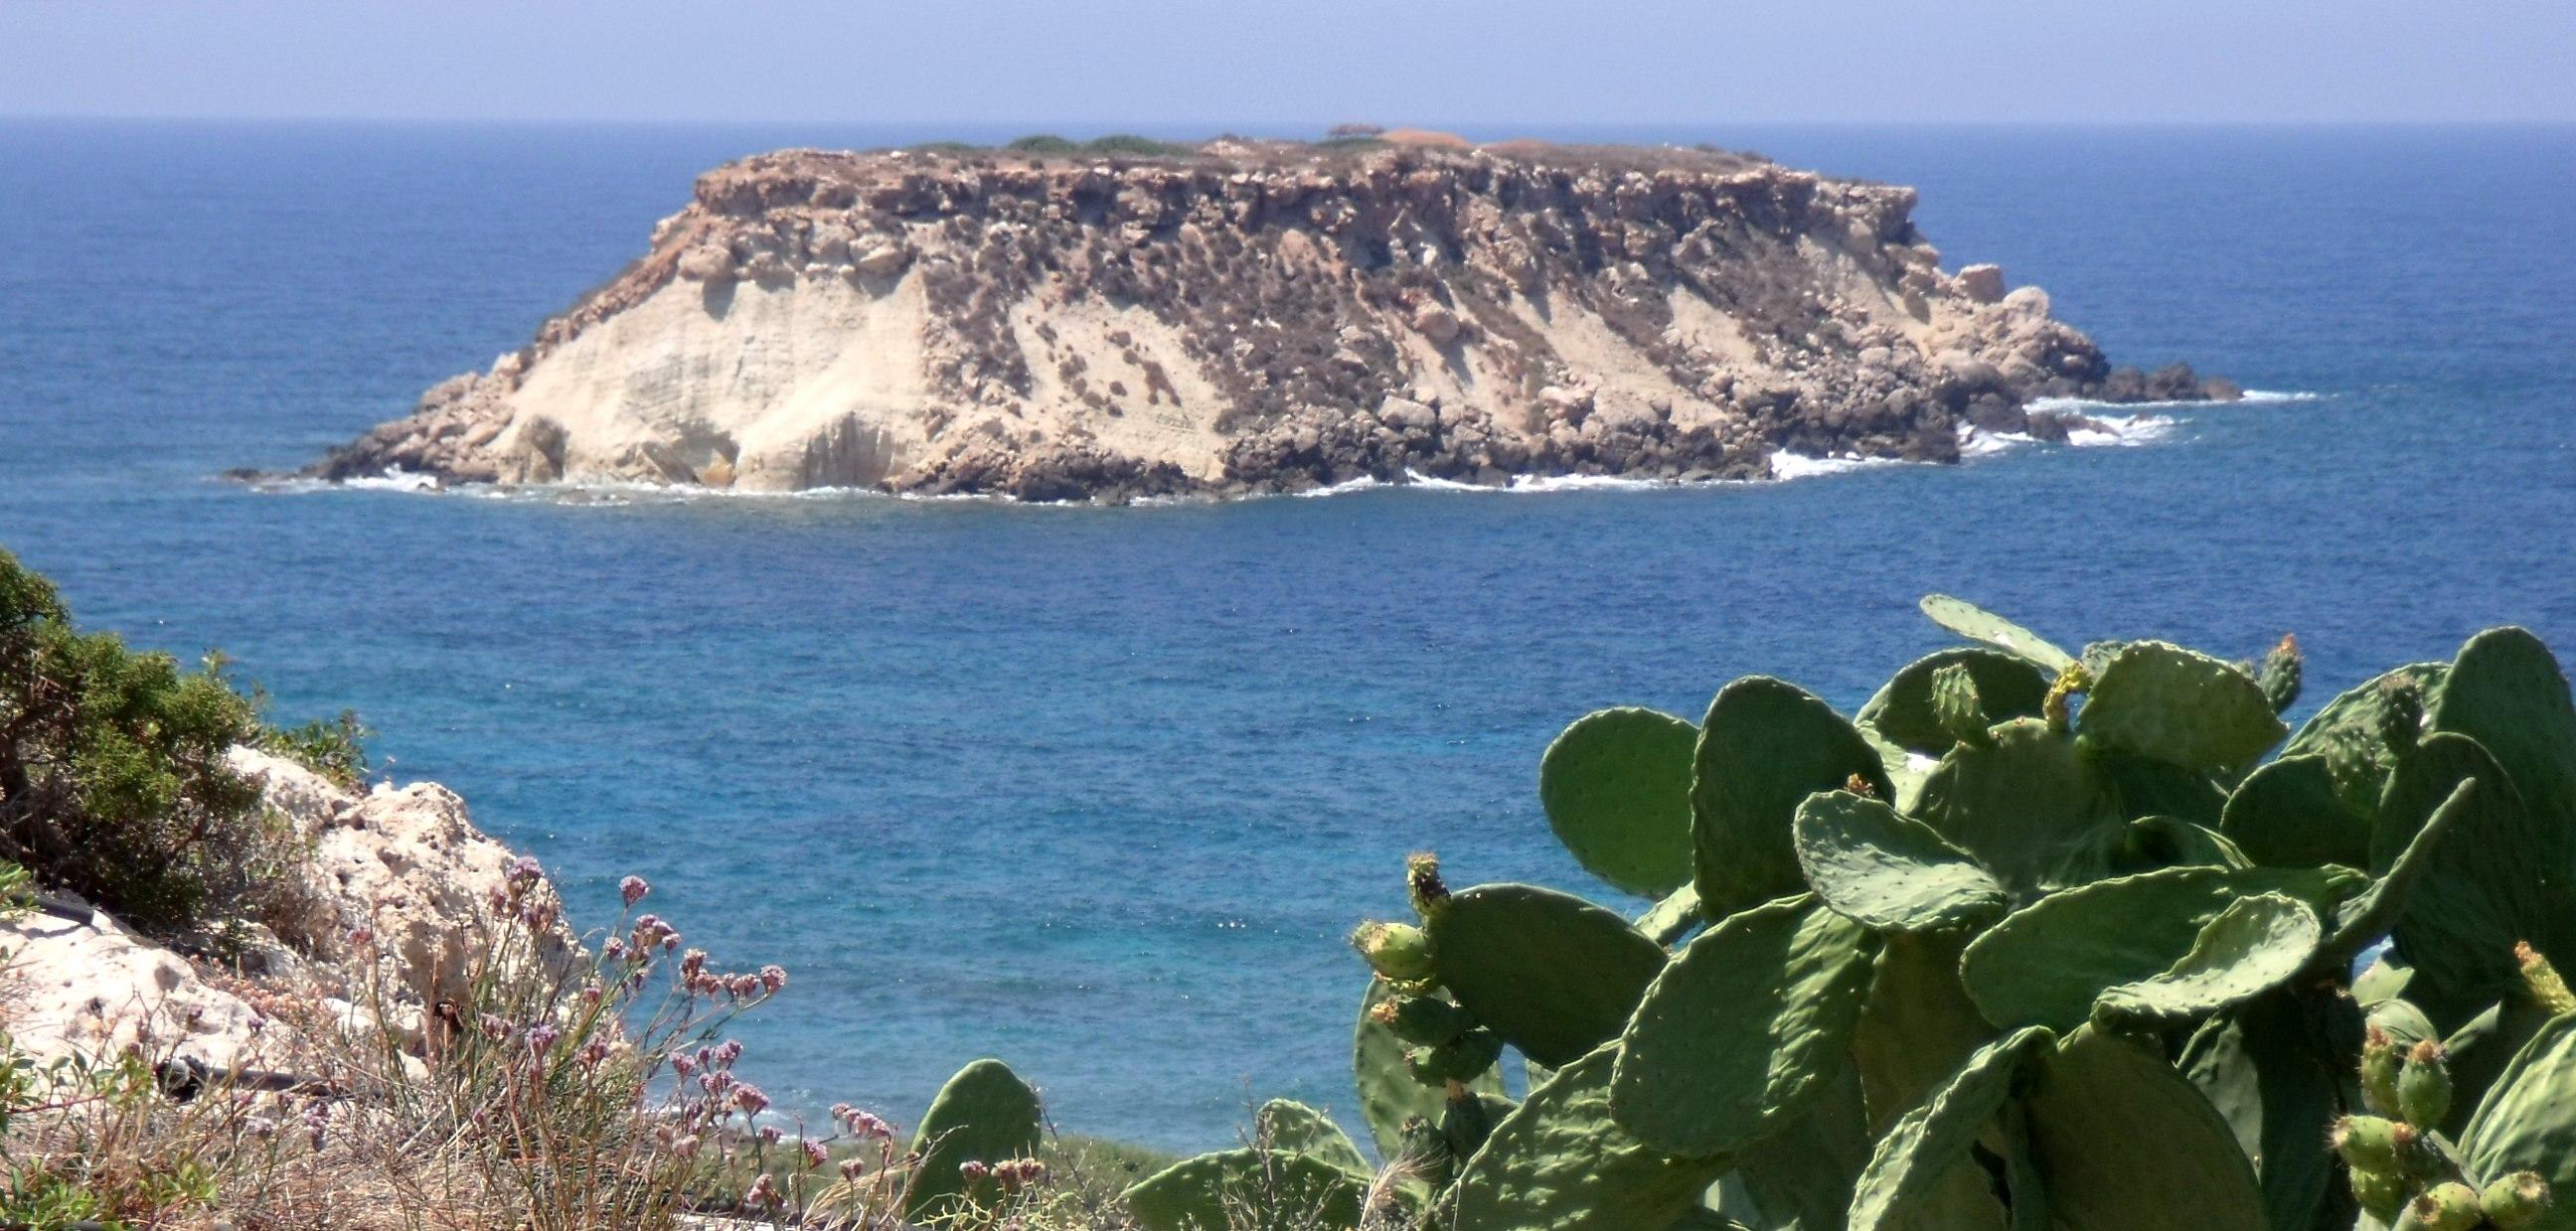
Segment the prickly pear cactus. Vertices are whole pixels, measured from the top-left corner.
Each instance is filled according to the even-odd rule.
[[[2034,1079],[2024,1099],[2031,1152],[2055,1224],[2067,1231],[2162,1231],[2180,1225],[2211,1231],[2267,1231],[2264,1205],[2254,1167],[2209,1101],[2160,1056],[2141,1044],[2085,1027],[2034,1058]]]
[[[1418,1046],[1396,1034],[1392,1025],[1381,1018],[1381,1008],[1406,996],[1382,978],[1373,979],[1363,997],[1354,1032],[1353,1067],[1361,1115],[1370,1130],[1380,1158],[1399,1158],[1405,1151],[1405,1124],[1416,1119],[1438,1121],[1445,1104],[1444,1087],[1426,1085],[1413,1076],[1407,1058]],[[1499,1095],[1503,1089],[1499,1072],[1489,1070],[1461,1083],[1471,1090]],[[1430,991],[1425,998],[1439,998],[1442,994]]]
[[[1038,1094],[999,1060],[983,1059],[962,1068],[940,1089],[919,1125],[911,1150],[921,1157],[904,1198],[904,1218],[917,1224],[956,1219],[965,1210],[995,1206],[1000,1196],[999,1183],[988,1176],[970,1182],[960,1170],[969,1161],[987,1164],[1036,1155],[1043,1138],[1043,1114]]]
[[[1621,1125],[1642,1142],[1676,1155],[1704,1158],[1736,1151],[1760,1139],[1808,1107],[1828,1079],[1848,1068],[1848,1051],[1870,983],[1875,942],[1862,926],[1805,898],[1785,899],[1732,916],[1691,942],[1650,986],[1620,1040],[1612,1085],[1612,1108]]]
[[[1359,1040],[1363,1106],[1384,1151],[1413,1150],[1440,1228],[1551,1227],[2115,1231],[2182,1226],[2278,1231],[2494,1226],[2576,1231],[2555,1199],[2576,1150],[2576,997],[2543,956],[2576,950],[2576,705],[2548,652],[2517,629],[2479,635],[2452,664],[2404,668],[2333,699],[2265,765],[2305,670],[2288,641],[2257,671],[2152,640],[2093,642],[2080,661],[1992,614],[1936,596],[1925,609],[1988,647],[1939,653],[1907,667],[1849,724],[1809,693],[1757,676],[1721,690],[1691,749],[1689,881],[1631,926],[1607,910],[1529,886],[1486,886],[1449,896],[1427,859],[1410,877],[1423,935],[1379,934],[1363,950],[1407,985],[1380,984]],[[1583,745],[1637,723],[1678,744],[1677,720],[1595,718],[1564,737],[1542,780],[1553,822],[1615,883],[1664,884],[1599,853],[1643,805],[1589,815],[1615,788],[1572,786],[1610,758]],[[1532,1096],[1516,1108],[1447,1080],[1486,1077],[1505,1040],[1532,1061]]]
[[[2106,751],[2126,753],[2186,769],[2227,770],[2248,764],[2289,735],[2257,681],[2235,665],[2163,642],[2132,642],[2116,652],[2095,679],[2082,713],[2083,740]]]
[[[1718,693],[1701,727],[1692,797],[1695,880],[1707,917],[1716,918],[1806,889],[1791,838],[1794,812],[1807,795],[1860,782],[1877,799],[1896,797],[1879,755],[1856,729],[1821,700],[1785,682],[1758,676],[1736,680]]]
[[[2476,1177],[2496,1179],[2521,1171],[2535,1174],[2555,1201],[2535,1200],[2526,1226],[2545,1231],[2576,1230],[2576,1015],[2564,1015],[2551,1020],[2520,1052],[2496,1081],[2470,1121],[2460,1143],[2463,1156]]]
[[[1654,1150],[1623,1130],[1612,1115],[1610,1087],[1616,1048],[1604,1047],[1562,1068],[1494,1126],[1484,1146],[1468,1161],[1451,1195],[1445,1219],[1435,1210],[1432,1224],[1456,1231],[1623,1231],[1669,1227],[1700,1203],[1701,1195],[1725,1168],[1724,1161],[1680,1158]]]
[[[1586,869],[1622,891],[1647,897],[1663,897],[1691,879],[1691,778],[1698,730],[1686,721],[1647,709],[1615,708],[1589,714],[1568,727],[1548,748],[1540,764],[1540,801],[1558,838]]]
[[[1373,1170],[1347,1134],[1320,1110],[1292,1100],[1272,1099],[1257,1110],[1254,1121],[1254,1140],[1268,1148],[1313,1157],[1341,1169],[1365,1176]]]
[[[1936,594],[1925,597],[1919,604],[1924,613],[1938,625],[1971,640],[1978,641],[2028,661],[2052,678],[2077,663],[2074,657],[2021,626],[1967,602],[1949,596]]]
[[[1937,678],[1954,669],[1965,674],[1966,688],[1985,720],[1980,727],[2017,717],[2038,717],[2051,681],[2050,675],[2021,657],[1980,647],[1942,650],[1910,664],[1889,680],[1854,716],[1856,725],[1872,730],[1906,751],[1938,758],[1954,744],[1972,738],[1960,732],[1954,720],[1943,715],[1935,685]]]
[[[1964,852],[1946,842],[1927,825],[1902,815],[1884,802],[1839,791],[1814,793],[1798,807],[1793,837],[1805,879],[1830,908],[1865,926],[1883,932],[1919,932],[1945,930],[2000,914],[2007,900],[2000,884]]]
[[[2114,986],[2150,979],[2172,968],[2194,949],[2203,928],[2233,900],[2228,874],[2215,869],[2186,867],[2103,881],[2053,894],[2009,915],[1968,945],[1961,972],[1968,992],[1991,1022],[2006,1028],[2040,1024],[2065,1033],[2090,1020],[2097,998]]]
[[[1429,921],[1438,981],[1462,1006],[1511,1045],[1541,1064],[1561,1067],[1619,1034],[1643,990],[1665,964],[1664,951],[1615,914],[1570,895],[1526,885],[1481,885],[1452,895]]]
[[[1979,1050],[1928,1100],[1905,1114],[1881,1137],[1869,1165],[1859,1179],[1848,1220],[1849,1231],[1878,1231],[1907,1227],[1909,1219],[1933,1214],[1931,1203],[1944,1178],[1967,1161],[1971,1148],[2007,1103],[2027,1057],[2036,1049],[2054,1043],[2054,1035],[2042,1027],[2022,1029]]]
[[[1122,1198],[1132,1216],[1145,1231],[1314,1231],[1320,1227],[1347,1230],[1358,1226],[1367,1189],[1363,1178],[1311,1155],[1291,1151],[1247,1148],[1205,1154],[1181,1161],[1126,1190]]]

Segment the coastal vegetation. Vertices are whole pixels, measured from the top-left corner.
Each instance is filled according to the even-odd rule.
[[[715,1217],[776,1226],[1215,1231],[1789,1228],[2576,1228],[2576,1000],[2552,962],[2576,953],[2576,704],[2550,650],[2519,628],[2477,634],[2449,662],[2402,665],[2337,695],[2292,730],[2306,665],[2291,638],[2242,664],[2156,640],[2098,642],[2070,652],[1971,604],[1935,595],[1924,611],[1969,642],[1908,664],[1849,717],[1788,681],[1753,675],[1724,686],[1700,721],[1624,707],[1575,720],[1539,760],[1538,801],[1574,859],[1615,891],[1660,899],[1640,916],[1522,883],[1452,888],[1429,853],[1401,869],[1402,918],[1362,923],[1350,1115],[1281,1100],[1259,1106],[1238,1146],[1173,1161],[1058,1136],[1030,1079],[991,1059],[960,1069],[909,1132],[846,1104],[815,1125],[779,1113],[728,1028],[790,988],[784,969],[727,973],[644,906],[651,887],[628,877],[615,922],[571,944],[550,878],[522,857],[482,886],[463,967],[412,1011],[410,939],[362,923],[309,959],[343,972],[340,999],[297,998],[230,972],[284,1029],[321,1044],[288,1076],[196,1062],[184,1030],[107,1052],[0,1052],[0,1225],[668,1227]],[[195,673],[74,628],[48,585],[0,556],[0,673],[16,776],[0,786],[24,880],[175,926],[263,908],[257,880],[296,853],[260,786],[226,765],[227,743],[305,748],[315,782],[360,773],[353,719],[280,737],[215,666]],[[120,846],[114,875],[36,837],[72,831]],[[191,845],[210,835],[258,858],[227,871]]]

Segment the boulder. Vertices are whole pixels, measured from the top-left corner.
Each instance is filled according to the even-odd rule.
[[[1992,304],[2001,301],[2005,294],[2003,271],[1999,265],[1988,263],[1966,266],[1958,272],[1956,280],[1960,292],[1972,301],[1981,304]]]

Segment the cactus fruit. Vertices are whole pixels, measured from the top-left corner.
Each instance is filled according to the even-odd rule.
[[[2449,1112],[2453,1095],[2453,1085],[2443,1048],[2439,1042],[2425,1040],[2414,1045],[2406,1054],[2399,1081],[2399,1107],[2404,1120],[2428,1129],[2442,1124]]]
[[[1408,855],[1406,863],[1407,886],[1409,900],[1418,917],[1427,925],[1445,907],[1449,894],[1441,875],[1437,856],[1426,851]]]
[[[2502,1231],[2512,1231],[2535,1226],[2549,1211],[2552,1204],[2552,1194],[2546,1181],[2535,1172],[2521,1171],[2501,1177],[2489,1184],[2480,1195],[2480,1204],[2487,1219]]]
[[[2454,1181],[2446,1181],[2432,1186],[2413,1200],[2408,1211],[2423,1231],[2471,1231],[2484,1220],[2479,1194],[2464,1184]]]
[[[1492,1030],[1477,1028],[1449,1042],[1423,1049],[1408,1056],[1408,1066],[1415,1078],[1427,1085],[1445,1087],[1450,1084],[1466,1082],[1494,1066],[1501,1053],[1502,1041]]]
[[[1659,898],[1692,879],[1690,791],[1698,730],[1685,720],[1647,709],[1615,708],[1590,713],[1565,729],[1549,746],[1540,763],[1539,790],[1542,807],[1559,840],[1586,869],[1623,892]]]
[[[1391,1164],[1400,1175],[1417,1180],[1435,1191],[1444,1190],[1453,1182],[1460,1159],[1449,1147],[1438,1126],[1426,1117],[1414,1116],[1407,1119],[1401,1127],[1398,1147],[1389,1154]]]
[[[1406,1044],[1434,1048],[1454,1041],[1475,1027],[1473,1018],[1450,1002],[1427,996],[1399,996],[1379,1003],[1370,1011],[1373,1018]]]
[[[1382,977],[1372,979],[1362,999],[1353,1034],[1352,1065],[1359,1110],[1381,1157],[1393,1158],[1403,1152],[1403,1125],[1416,1117],[1436,1122],[1444,1105],[1445,1086],[1426,1086],[1413,1076],[1408,1060],[1412,1047],[1376,1018],[1379,1007],[1403,994]],[[1498,1070],[1488,1070],[1466,1083],[1477,1092],[1499,1094],[1503,1088]]]
[[[2346,1116],[2335,1124],[2331,1130],[2330,1143],[2353,1171],[2392,1176],[2401,1174],[2396,1122],[2377,1116]]]
[[[2089,747],[2129,754],[2192,770],[2227,771],[2249,763],[2289,735],[2256,681],[2234,665],[2162,641],[2130,642],[2113,655],[2091,686],[2082,714],[2082,736]]]
[[[2404,1050],[2380,1025],[2373,1023],[2366,1028],[2365,1043],[2360,1062],[2360,1077],[2365,1106],[2378,1117],[2393,1117],[2401,1114],[2399,1095],[2400,1072],[2404,1059]]]
[[[2357,1205],[2372,1217],[2384,1223],[2395,1221],[2408,1200],[2409,1192],[2405,1178],[2396,1172],[2367,1172],[2352,1169],[2348,1174],[2351,1189]]]
[[[999,1183],[989,1173],[990,1164],[1036,1155],[1043,1137],[1043,1114],[1037,1093],[999,1060],[984,1059],[966,1066],[944,1084],[923,1116],[911,1149],[920,1159],[904,1197],[903,1210],[907,1222],[935,1224],[959,1217],[964,1210],[991,1207],[1000,1197]],[[981,1164],[985,1175],[971,1179],[966,1164]]]
[[[2526,1170],[2535,1174],[2552,1194],[2576,1187],[2576,1102],[2569,1093],[2576,1090],[2576,1015],[2563,1015],[2544,1022],[2488,1086],[2460,1138],[2460,1153],[2469,1173],[2488,1180]],[[2553,1231],[2576,1229],[2576,1207],[2561,1205],[2545,1210],[2528,1225]]]
[[[1432,978],[1436,972],[1429,938],[1421,929],[1402,923],[1365,922],[1351,932],[1350,943],[1378,974],[1399,983],[1416,983]]]
[[[1428,924],[1439,980],[1460,1006],[1529,1058],[1553,1067],[1569,1063],[1620,1032],[1645,988],[1666,963],[1664,950],[1615,914],[1570,895],[1524,885],[1481,885],[1447,896]]]
[[[2547,958],[2525,941],[2517,941],[2515,948],[2516,961],[2521,973],[2524,985],[2533,1003],[2552,1016],[2576,1013],[2576,995]]]
[[[1735,1151],[1768,1135],[1808,1106],[1832,1076],[1848,1066],[1848,1052],[1870,984],[1875,941],[1861,926],[1803,897],[1774,902],[1729,918],[1691,942],[1650,985],[1620,1041],[1611,1088],[1611,1107],[1623,1128],[1648,1145],[1685,1157],[1707,1157]]]
[[[1719,692],[1702,723],[1692,789],[1694,876],[1707,916],[1716,919],[1806,889],[1791,840],[1795,809],[1810,793],[1843,788],[1855,774],[1869,784],[1877,798],[1891,801],[1896,795],[1879,755],[1856,729],[1815,696],[1777,679],[1757,676],[1735,680]]]
[[[2303,671],[2303,656],[2294,634],[2286,634],[2266,655],[2255,673],[2258,684],[2276,714],[2285,713],[2296,701],[2301,691]]]

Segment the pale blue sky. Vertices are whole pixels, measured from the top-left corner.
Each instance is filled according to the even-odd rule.
[[[1293,127],[1345,119],[1478,126],[1778,121],[2008,121],[2576,120],[2576,5],[2566,0],[1792,0],[1660,4],[1649,0],[1112,0],[876,3],[859,0],[414,0],[0,0],[0,114],[1002,124]]]

